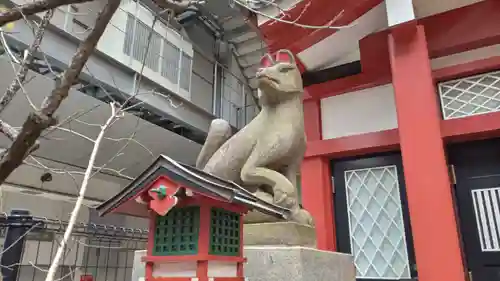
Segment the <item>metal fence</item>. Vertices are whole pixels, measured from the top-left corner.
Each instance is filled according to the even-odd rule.
[[[132,281],[132,272],[134,261],[134,254],[136,250],[145,250],[148,231],[141,229],[135,229],[103,225],[78,223],[75,227],[72,235],[65,248],[64,254],[54,280],[60,280],[127,281]],[[15,210],[8,214],[0,215],[0,238],[3,244],[0,261],[1,272],[3,281],[43,281],[46,276],[47,270],[54,257],[68,223],[67,222],[31,216],[26,210]]]

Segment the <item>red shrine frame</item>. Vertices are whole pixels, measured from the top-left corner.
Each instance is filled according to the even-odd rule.
[[[310,86],[306,90],[304,101],[304,114],[308,144],[301,171],[303,205],[314,216],[317,230],[318,249],[336,251],[336,242],[330,161],[342,158],[389,151],[401,150],[407,165],[413,169],[405,169],[405,180],[409,186],[427,187],[428,183],[421,180],[418,175],[423,172],[430,174],[441,190],[449,190],[450,182],[444,148],[444,143],[459,142],[500,137],[500,112],[449,120],[442,120],[435,85],[439,82],[500,69],[500,55],[434,70],[430,69],[430,59],[450,55],[500,43],[500,21],[485,21],[484,18],[494,18],[500,9],[500,1],[487,0],[481,2],[418,20],[367,36],[359,42],[361,55],[362,73],[352,76]],[[411,200],[412,226],[418,264],[427,280],[465,280],[464,267],[452,199],[449,192],[441,192],[431,200],[434,204],[440,200],[445,203],[434,211],[435,221],[424,220],[417,213],[427,214],[428,207],[415,191],[409,191],[408,196]],[[399,128],[326,140],[322,139],[320,99],[387,84],[392,82],[394,86]],[[297,53],[319,41],[319,34],[327,37],[326,31],[314,31],[310,37],[303,35],[304,39],[288,46],[293,52]],[[437,247],[448,253],[447,267],[432,254],[432,247]],[[282,48],[286,46],[276,32],[268,44]],[[417,118],[408,107],[419,106],[420,114]],[[360,5],[375,6],[379,1],[363,1]],[[275,33],[263,26],[263,34]],[[431,194],[429,189],[419,191],[424,194]],[[412,154],[412,149],[419,152]]]

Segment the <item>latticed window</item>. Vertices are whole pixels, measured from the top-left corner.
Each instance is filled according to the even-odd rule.
[[[218,208],[213,208],[211,211],[211,218],[210,235],[211,239],[209,247],[209,253],[213,255],[236,256],[240,255],[240,214],[234,213]]]
[[[190,90],[191,72],[191,70],[192,58],[185,53],[182,53],[181,65],[180,82],[180,86],[183,90],[188,91]]]
[[[396,166],[386,166],[365,169],[351,170],[345,172],[345,181],[351,245],[351,252],[354,258],[357,277],[369,279],[393,279],[410,278],[410,269],[408,257],[398,179]]]
[[[155,234],[153,255],[158,256],[183,255],[192,255],[198,253],[199,220],[200,208],[198,207],[187,207],[185,208],[175,208],[171,210],[164,216],[157,216]]]
[[[444,120],[449,119],[458,118],[493,112],[499,111],[500,107],[500,71],[499,71],[458,79],[439,83],[438,86]]]

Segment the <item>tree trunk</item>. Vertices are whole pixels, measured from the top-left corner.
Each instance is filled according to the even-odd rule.
[[[24,13],[24,16],[30,16],[38,13],[57,8],[58,7],[64,5],[74,4],[88,2],[93,0],[39,0],[31,3],[26,4],[22,5],[12,8],[0,13],[0,27],[10,22],[16,21],[22,19]]]
[[[34,40],[27,50],[25,57],[22,62],[20,67],[13,81],[0,100],[0,113],[6,108],[13,98],[21,88],[24,83],[29,67],[32,63],[34,59],[34,54],[40,46],[42,39],[44,35],[45,29],[49,23],[53,15],[53,11],[49,10],[44,16],[35,35]]]
[[[68,68],[64,72],[60,83],[45,100],[41,109],[37,112],[32,112],[25,121],[18,136],[9,149],[7,154],[0,160],[0,183],[1,185],[15,169],[20,166],[32,147],[45,129],[56,123],[56,119],[52,116],[59,107],[61,103],[68,95],[71,87],[77,80],[84,66],[94,51],[96,46],[104,31],[120,4],[120,0],[109,0],[107,4],[99,14],[94,27],[88,36],[80,45],[72,59]]]

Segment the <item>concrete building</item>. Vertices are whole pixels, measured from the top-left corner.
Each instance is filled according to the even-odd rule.
[[[256,89],[245,75],[255,69],[259,53],[265,50],[249,48],[246,43],[262,42],[250,28],[243,28],[245,22],[238,10],[233,9],[226,3],[203,7],[202,14],[181,26],[169,26],[163,17],[153,23],[156,8],[149,2],[130,1],[123,1],[98,44],[96,53],[92,55],[79,81],[57,113],[60,120],[81,111],[79,118],[46,135],[39,150],[35,153],[36,159],[27,161],[35,165],[25,165],[16,171],[8,180],[8,185],[58,192],[71,196],[75,190],[72,177],[54,172],[52,181],[42,183],[39,176],[45,171],[40,166],[79,172],[85,167],[93,144],[88,140],[67,131],[72,130],[94,139],[99,129],[91,124],[103,124],[109,114],[109,109],[106,104],[113,100],[122,102],[135,95],[129,104],[140,104],[110,130],[108,137],[120,141],[104,141],[96,163],[101,166],[118,152],[131,134],[135,132],[134,139],[95,179],[88,196],[92,200],[103,200],[114,194],[127,179],[111,171],[115,170],[128,177],[133,177],[161,153],[183,162],[193,164],[204,140],[211,120],[217,117],[226,119],[237,130],[246,124],[258,110],[252,97]],[[14,126],[20,126],[31,109],[31,104],[38,105],[57,83],[56,76],[64,70],[75,51],[79,41],[87,35],[105,1],[97,1],[57,8],[42,42],[41,51],[29,74],[31,80],[24,86],[27,95],[20,93],[2,115],[3,119]],[[10,51],[15,55],[20,55],[33,40],[33,30],[27,21],[17,21],[12,30],[2,38],[10,47]],[[0,88],[9,85],[15,73],[6,51],[0,61],[1,73]],[[2,138],[1,146],[7,147],[9,143]],[[22,4],[25,0],[16,0],[14,4]],[[250,57],[248,52],[254,53],[255,58]],[[211,18],[202,20],[208,14]]]
[[[18,208],[29,209],[34,216],[68,221],[93,144],[92,140],[99,132],[98,124],[103,124],[110,114],[108,103],[114,100],[124,102],[134,94],[131,104],[138,105],[111,128],[101,146],[96,165],[108,165],[92,179],[86,197],[85,206],[80,212],[78,221],[89,224],[106,224],[136,228],[145,228],[145,222],[137,219],[115,216],[103,220],[98,217],[91,207],[115,194],[162,153],[182,162],[193,164],[206,136],[211,120],[218,117],[228,120],[235,130],[245,125],[257,113],[254,97],[255,83],[250,76],[257,66],[265,45],[257,34],[245,21],[239,10],[231,8],[226,1],[214,1],[202,7],[196,16],[180,25],[172,26],[162,17],[154,21],[157,11],[151,2],[139,2],[124,0],[98,44],[96,53],[91,56],[77,84],[57,112],[62,127],[42,136],[40,149],[9,177],[5,184],[0,187],[0,212],[6,212]],[[87,3],[60,7],[56,10],[50,25],[47,29],[34,65],[30,70],[24,93],[20,92],[0,117],[14,127],[21,126],[33,106],[39,105],[55,86],[58,74],[65,70],[81,39],[87,35],[105,1],[95,1]],[[8,47],[0,58],[0,88],[6,89],[14,77],[16,65],[11,62],[8,52],[19,57],[33,40],[33,30],[30,22],[20,20],[1,39]],[[55,251],[48,251],[53,240],[42,242],[42,251],[37,250],[39,241],[28,241],[23,264],[27,266],[19,280],[44,278],[44,274],[28,266],[35,258],[39,267],[48,264]],[[69,266],[83,263],[82,259],[89,256],[90,248],[73,253]],[[1,135],[0,145],[5,148],[11,143]],[[80,116],[68,123],[63,120],[76,114]],[[5,5],[24,4],[25,0],[16,0]],[[70,269],[63,267],[64,273]]]
[[[304,104],[308,147],[302,169],[302,198],[304,207],[312,213],[316,222],[319,249],[353,253],[359,280],[486,281],[499,280],[500,273],[499,192],[498,171],[500,167],[499,77],[500,61],[500,2],[496,0],[445,0],[441,1],[407,0],[317,1],[282,1],[290,6],[285,20],[315,26],[350,25],[341,29],[321,28],[306,28],[259,18],[260,28],[271,51],[286,48],[292,50],[301,62],[307,94]]]

